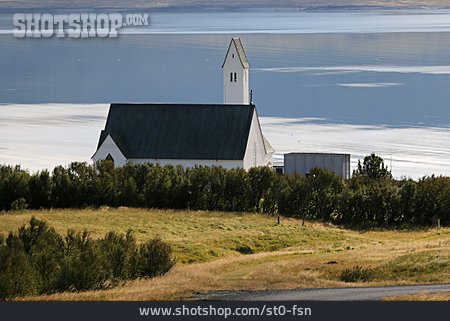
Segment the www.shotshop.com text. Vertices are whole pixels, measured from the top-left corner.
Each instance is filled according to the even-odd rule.
[[[301,307],[295,304],[290,307],[287,307],[283,305],[275,305],[271,306],[265,305],[261,307],[215,307],[211,305],[207,306],[196,306],[192,307],[184,305],[180,307],[170,308],[163,307],[139,308],[139,315],[142,316],[217,316],[227,318],[230,316],[282,316],[286,315],[297,316],[312,316],[312,309],[308,307]]]

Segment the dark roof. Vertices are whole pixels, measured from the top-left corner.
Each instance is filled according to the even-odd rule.
[[[102,144],[106,137],[110,135],[126,158],[163,159],[213,159],[232,160],[243,159],[246,147],[255,106],[248,105],[158,104],[111,104],[105,128],[101,133],[98,146]]]
[[[241,63],[244,68],[249,68],[249,63],[246,55],[241,41],[240,38],[236,37],[231,40],[226,54],[225,57],[222,67],[222,69],[224,65],[230,49],[231,45],[234,44]]]

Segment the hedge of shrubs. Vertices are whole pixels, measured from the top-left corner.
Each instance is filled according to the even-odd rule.
[[[328,171],[315,168],[308,177],[292,175],[276,175],[271,168],[261,167],[245,171],[241,169],[226,170],[220,167],[201,167],[187,168],[146,164],[132,164],[116,169],[112,162],[106,161],[91,165],[84,163],[73,163],[66,167],[58,166],[50,173],[46,171],[30,174],[19,167],[0,166],[0,210],[55,208],[79,208],[103,206],[124,206],[133,207],[262,212],[344,224],[368,224],[374,226],[386,226],[406,224],[430,225],[434,214],[439,217],[443,225],[450,223],[450,177],[432,176],[417,180],[393,180],[379,156],[371,155],[360,165],[351,179],[344,180]]]
[[[144,277],[152,277],[164,274],[170,270],[175,263],[172,257],[172,249],[168,244],[157,238],[149,241],[138,246],[131,233],[121,234],[110,232],[100,239],[92,239],[86,231],[76,233],[70,229],[64,238],[58,234],[43,221],[32,218],[27,226],[23,226],[15,234],[11,232],[6,239],[0,239],[0,299],[26,295],[45,294],[67,291],[77,291],[106,288],[114,285],[121,281]]]

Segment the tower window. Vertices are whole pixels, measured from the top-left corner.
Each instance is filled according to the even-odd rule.
[[[235,56],[233,52],[232,57],[233,59]]]
[[[234,82],[237,82],[237,73],[234,73]]]
[[[233,73],[230,73],[230,82],[233,82]]]

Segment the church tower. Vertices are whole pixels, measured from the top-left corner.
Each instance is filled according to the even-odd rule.
[[[230,43],[222,66],[223,72],[224,100],[224,104],[250,104],[249,93],[249,64],[242,44],[240,38],[232,38]]]

